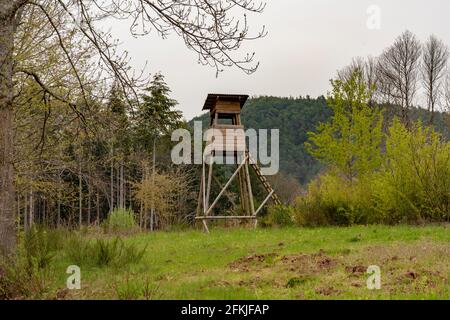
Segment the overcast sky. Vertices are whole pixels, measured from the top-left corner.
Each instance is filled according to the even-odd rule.
[[[255,33],[264,24],[269,32],[265,38],[248,43],[242,47],[242,54],[254,51],[261,67],[250,77],[238,69],[226,69],[216,78],[215,70],[198,64],[196,54],[185,47],[183,41],[174,34],[164,41],[154,34],[135,39],[129,35],[128,30],[121,24],[112,26],[112,33],[120,39],[122,48],[126,48],[131,56],[133,66],[140,69],[148,61],[147,72],[153,74],[159,71],[163,73],[172,91],[172,97],[178,100],[180,109],[187,120],[199,114],[207,93],[234,93],[254,95],[299,96],[309,95],[314,97],[327,93],[329,89],[329,81],[335,74],[337,70],[346,65],[356,56],[378,55],[386,47],[393,43],[394,39],[406,29],[414,32],[422,42],[431,34],[436,35],[450,45],[450,0],[389,0],[377,1],[353,0],[267,0],[267,6],[263,14],[249,17],[249,23]],[[368,9],[372,5],[379,6],[381,15],[380,29],[369,29],[366,24],[369,18]]]

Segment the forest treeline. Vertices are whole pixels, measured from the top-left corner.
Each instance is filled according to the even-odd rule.
[[[99,225],[115,208],[130,208],[140,215],[135,217],[141,228],[155,228],[168,219],[168,212],[180,212],[182,216],[190,208],[185,203],[192,196],[189,190],[190,170],[185,168],[171,168],[170,153],[171,144],[170,137],[171,131],[183,125],[181,113],[174,108],[177,102],[169,97],[169,90],[161,74],[156,74],[148,87],[144,89],[131,111],[117,83],[113,84],[104,103],[98,103],[95,108],[83,110],[85,124],[71,120],[70,111],[64,108],[54,110],[59,107],[41,100],[24,106],[17,114],[16,121],[17,158],[16,191],[18,222],[24,230],[36,223],[50,227],[65,226]]]
[[[116,209],[129,209],[140,229],[160,229],[171,225],[191,223],[195,211],[199,176],[198,168],[194,166],[173,166],[170,159],[171,146],[170,133],[175,128],[191,126],[183,120],[161,74],[154,75],[152,81],[134,97],[126,94],[118,81],[114,81],[108,86],[104,98],[95,98],[95,87],[85,88],[90,104],[80,102],[68,108],[66,102],[54,98],[38,84],[32,74],[21,78],[22,88],[17,98],[14,121],[15,129],[15,153],[16,223],[23,230],[34,224],[41,224],[51,227],[61,226],[80,227],[84,225],[99,225]],[[448,125],[449,85],[445,68],[448,57],[447,47],[433,36],[422,45],[411,32],[405,32],[378,58],[356,59],[347,67],[338,72],[335,81],[341,81],[341,92],[330,92],[329,96],[315,99],[308,97],[290,98],[268,97],[255,97],[249,100],[243,110],[242,117],[246,128],[280,128],[280,174],[269,178],[283,201],[292,204],[309,190],[316,177],[327,173],[333,165],[310,148],[311,133],[317,132],[336,117],[335,99],[340,99],[345,105],[366,104],[370,110],[380,110],[383,118],[381,133],[387,135],[396,118],[412,135],[419,119],[428,136],[435,130],[442,134],[439,139],[448,139],[449,133]],[[383,139],[379,152],[386,155],[388,140]],[[227,212],[231,207],[220,203],[218,207]],[[263,191],[255,187],[256,201]],[[344,97],[342,92],[354,94],[358,97]],[[207,114],[197,118],[207,123]],[[55,88],[62,84],[55,81]],[[363,93],[367,95],[364,99],[359,96]]]

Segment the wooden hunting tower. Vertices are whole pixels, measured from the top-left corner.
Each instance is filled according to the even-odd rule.
[[[255,228],[257,224],[257,215],[270,198],[277,204],[281,203],[274,191],[260,169],[256,161],[247,150],[244,128],[241,122],[240,113],[249,95],[209,94],[206,100],[202,110],[210,110],[210,127],[208,131],[209,138],[203,156],[203,163],[196,218],[202,221],[205,231],[209,232],[207,221],[216,219],[247,220],[254,220]],[[214,215],[214,209],[222,195],[226,195],[231,202],[235,205],[227,190],[236,177],[242,215]],[[213,175],[213,166],[217,157],[221,157],[223,163],[229,163],[228,159],[232,158],[236,169],[226,183],[222,184],[218,178]],[[252,168],[268,193],[265,199],[255,211],[255,208],[249,171],[249,164]],[[211,187],[213,179],[221,189],[214,201],[210,204]]]

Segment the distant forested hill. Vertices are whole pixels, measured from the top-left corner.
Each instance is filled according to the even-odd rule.
[[[242,112],[242,120],[246,128],[261,129],[280,129],[280,169],[284,174],[293,176],[304,185],[306,183],[318,173],[322,166],[313,158],[308,154],[303,143],[307,140],[307,132],[314,131],[317,126],[320,122],[325,122],[332,114],[331,109],[327,106],[325,98],[322,96],[315,99],[307,97],[305,98],[289,98],[264,96],[250,99],[245,105]],[[436,126],[447,138],[450,136],[445,125],[442,114],[435,114],[435,120]],[[429,118],[429,113],[423,109],[414,109],[411,113],[411,118],[416,119],[421,118],[426,123]],[[209,126],[209,115],[206,113],[191,120],[190,125],[194,121],[202,120],[204,129]],[[385,117],[389,119],[395,112],[385,112]]]

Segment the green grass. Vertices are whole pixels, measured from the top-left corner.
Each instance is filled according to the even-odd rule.
[[[210,235],[197,231],[159,232],[124,237],[125,244],[134,244],[139,248],[147,248],[141,262],[122,266],[82,267],[82,290],[64,290],[66,278],[65,269],[73,262],[60,252],[53,263],[55,279],[52,292],[64,292],[64,299],[287,299],[449,299],[450,253],[450,226],[428,226],[424,227],[402,226],[359,226],[346,228],[286,229],[225,229],[213,228]],[[369,290],[366,286],[366,270],[369,265],[378,265],[381,269],[381,290]]]

